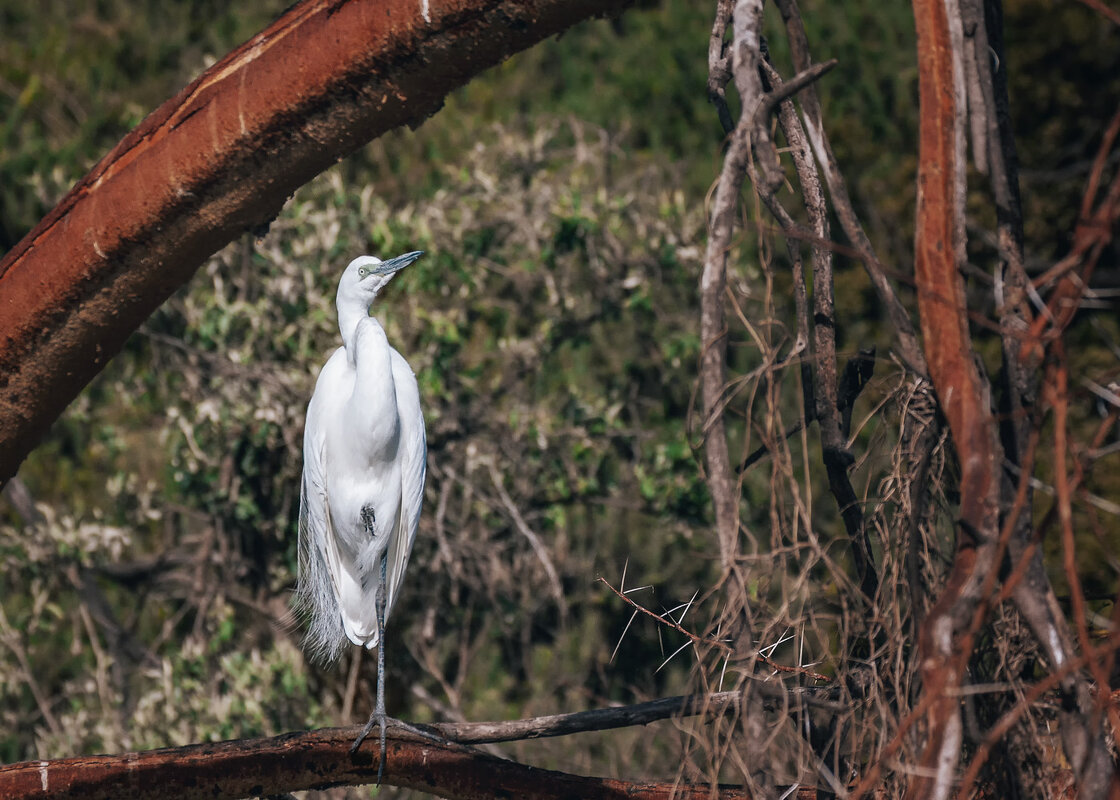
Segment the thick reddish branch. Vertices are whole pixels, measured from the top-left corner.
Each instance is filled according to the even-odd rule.
[[[982,405],[980,378],[971,356],[972,345],[967,326],[967,309],[963,283],[957,269],[956,252],[959,233],[956,229],[955,182],[958,168],[955,135],[956,112],[952,58],[944,4],[930,0],[914,0],[917,25],[921,107],[915,264],[922,332],[932,380],[957,445],[990,457],[984,449],[989,439],[985,425],[991,420]],[[985,495],[962,498],[962,516],[971,522],[979,518],[975,506]],[[988,468],[987,464],[965,463],[962,455],[961,472],[974,475]]]
[[[353,756],[348,752],[356,729],[346,728],[287,734],[269,739],[241,740],[117,755],[95,756],[0,766],[0,796],[39,800],[51,798],[128,798],[151,800],[162,798],[236,798],[374,782],[377,772],[377,747],[364,748]],[[709,786],[705,784],[637,783],[607,778],[586,777],[536,768],[490,756],[458,745],[414,741],[396,737],[391,729],[384,782],[450,798],[518,797],[527,800],[549,800],[574,797],[608,800],[707,799],[749,800],[751,794],[742,788]],[[804,787],[793,796],[807,800],[816,796],[816,791]]]
[[[153,113],[96,166],[30,234],[0,261],[0,484],[7,480],[61,410],[121,347],[126,337],[210,255],[242,232],[267,224],[299,186],[370,139],[403,124],[417,124],[439,108],[445,95],[482,70],[584,18],[621,11],[628,0],[346,0],[306,0],[214,66]]]
[[[920,636],[921,670],[924,691],[934,697],[927,710],[927,745],[922,757],[922,772],[911,784],[910,797],[947,797],[951,791],[963,737],[958,695],[967,637],[961,637],[981,600],[980,586],[989,569],[994,569],[994,549],[998,528],[998,472],[1001,459],[985,383],[973,358],[964,287],[959,270],[963,247],[963,102],[954,62],[962,56],[953,50],[945,4],[939,0],[914,0],[919,70],[920,123],[915,274],[925,354],[938,400],[949,423],[960,466],[960,520],[957,552],[944,590],[922,625]]]

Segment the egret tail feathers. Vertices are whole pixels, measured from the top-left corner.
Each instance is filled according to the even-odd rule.
[[[321,541],[334,539],[329,534],[331,527],[329,508],[325,496],[308,486],[306,479],[301,486],[298,551],[299,557],[299,579],[293,600],[293,607],[296,613],[308,620],[308,630],[303,644],[314,660],[329,663],[337,659],[344,647],[346,638],[331,567],[322,549],[313,545],[312,526],[322,526],[324,535],[318,537]]]

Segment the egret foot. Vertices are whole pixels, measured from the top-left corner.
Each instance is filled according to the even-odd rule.
[[[355,753],[365,739],[372,731],[375,725],[379,727],[379,762],[377,779],[376,784],[380,785],[383,776],[387,750],[386,737],[386,731],[387,717],[385,713],[383,680],[384,670],[383,642],[378,648],[378,682],[377,701],[375,707],[366,724],[350,748],[351,754]]]
[[[453,745],[453,741],[442,737],[437,734],[398,719],[388,718],[389,724],[400,728],[416,736],[440,745]]]
[[[453,743],[444,738],[400,720],[384,716],[383,709],[381,714],[375,709],[368,721],[350,748],[350,754],[355,753],[376,724],[380,730],[380,756],[377,780],[377,785],[380,785],[383,775],[386,753],[385,731],[388,723],[422,738],[427,739],[435,743],[447,745]]]
[[[384,721],[387,727],[392,726],[408,732],[417,737],[422,738],[437,744],[446,745],[453,745],[453,741],[442,737],[437,734],[406,722],[395,718],[386,716]],[[362,743],[380,722],[376,711],[374,711],[366,725],[351,746],[350,753],[356,752]]]
[[[383,729],[388,718],[383,718],[379,719],[376,709],[371,715],[368,721],[351,746],[350,750],[351,754],[355,753],[364,741],[372,731],[373,727],[377,725]]]

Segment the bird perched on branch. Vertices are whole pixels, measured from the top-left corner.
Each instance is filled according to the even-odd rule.
[[[315,657],[330,661],[338,657],[347,641],[378,651],[377,705],[351,750],[355,751],[376,723],[380,729],[379,784],[386,755],[384,687],[385,677],[385,627],[398,594],[418,526],[426,473],[426,438],[416,379],[406,360],[390,345],[381,324],[369,314],[370,307],[392,276],[423,254],[418,250],[384,261],[372,256],[359,256],[348,265],[339,282],[336,304],[343,345],[333,353],[319,375],[307,410],[299,524],[300,575],[295,599],[310,621],[305,644]]]

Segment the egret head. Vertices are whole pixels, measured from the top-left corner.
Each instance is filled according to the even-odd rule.
[[[345,270],[339,284],[338,293],[338,302],[351,301],[361,302],[367,309],[381,290],[391,279],[395,273],[414,262],[422,255],[424,251],[413,251],[385,261],[373,256],[361,256],[353,260]]]

